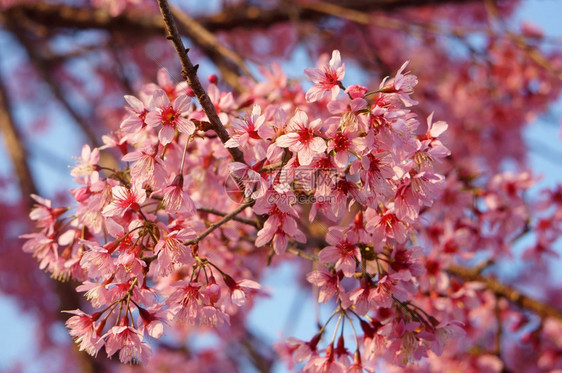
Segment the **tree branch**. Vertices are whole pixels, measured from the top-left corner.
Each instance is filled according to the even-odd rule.
[[[239,77],[243,74],[255,80],[245,64],[243,58],[220,42],[215,35],[204,28],[201,24],[181,10],[173,7],[172,12],[183,28],[185,33],[217,66],[220,70],[222,76],[228,84],[240,92],[244,90],[239,81]]]
[[[35,2],[32,4],[22,4],[11,7],[4,11],[0,16],[0,21],[4,23],[9,20],[14,18],[25,17],[32,20],[36,23],[51,28],[57,27],[62,28],[89,29],[103,29],[109,31],[118,31],[124,33],[132,34],[136,36],[151,35],[156,35],[164,29],[164,23],[161,17],[155,14],[144,13],[133,11],[127,11],[117,16],[111,16],[107,10],[101,8],[97,9],[80,8],[61,4],[57,5],[44,2]]]
[[[196,237],[183,243],[185,245],[196,245],[203,239],[215,230],[227,222],[234,219],[238,214],[248,207],[254,204],[255,201],[251,200],[248,200],[234,210],[223,217],[222,219],[215,223],[212,223],[206,230],[201,233]]]
[[[562,321],[562,311],[552,307],[547,304],[522,294],[518,291],[508,286],[501,283],[496,278],[481,276],[479,268],[471,269],[455,265],[447,267],[447,272],[450,274],[461,278],[465,281],[474,281],[483,283],[489,290],[493,292],[496,296],[505,298],[520,308],[532,311],[542,318],[552,317]]]
[[[232,220],[246,224],[254,227],[259,228],[258,222],[253,220],[240,217],[236,216],[235,216],[230,220]],[[224,217],[228,215],[227,213],[211,208],[197,208],[197,211],[211,214]]]
[[[8,28],[19,41],[26,51],[33,65],[41,77],[47,84],[55,97],[70,115],[89,141],[94,147],[100,146],[100,144],[97,136],[91,128],[91,127],[78,113],[67,100],[58,84],[54,81],[52,71],[49,70],[47,63],[36,50],[29,40],[25,37],[23,32],[13,25],[9,20],[7,23]]]
[[[264,9],[253,6],[242,6],[237,9],[219,13],[209,17],[199,17],[199,21],[208,31],[225,31],[234,29],[239,27],[250,28],[267,28],[274,24],[285,22],[289,22],[295,18],[301,21],[314,21],[326,17],[325,13],[316,9],[301,7],[295,7],[293,4],[282,1],[280,6],[272,9]],[[388,11],[402,8],[426,6],[437,6],[450,3],[459,4],[466,3],[481,2],[481,0],[382,0],[375,1],[368,0],[349,0],[344,3],[340,1],[328,1],[325,3],[338,4],[344,4],[347,9],[365,11]],[[300,6],[305,3],[299,3]]]
[[[213,104],[200,82],[197,76],[197,70],[192,63],[183,44],[167,1],[165,0],[157,0],[163,17],[167,34],[167,38],[172,41],[179,57],[182,67],[182,74],[197,97],[210,122],[212,129],[216,132],[223,144],[231,138],[221,122],[217,114]],[[243,153],[237,148],[228,148],[228,150],[235,161],[245,163]]]
[[[138,36],[148,34],[155,35],[165,28],[162,18],[153,14],[134,11],[126,11],[117,16],[113,17],[104,9],[90,9],[80,8],[64,5],[56,5],[43,2],[37,2],[32,4],[22,4],[11,7],[4,12],[5,17],[0,17],[0,20],[19,14],[23,14],[37,23],[51,28],[56,27],[87,29],[93,28],[124,32]],[[300,7],[288,6],[286,2],[281,2],[281,6],[271,9],[265,9],[254,6],[244,6],[221,12],[211,16],[197,17],[197,22],[209,32],[228,31],[239,27],[250,28],[267,28],[277,23],[289,22],[296,17],[302,21],[313,21],[326,17],[325,13],[310,9],[305,9]],[[366,11],[388,11],[403,8],[425,6],[438,6],[448,4],[459,4],[481,2],[481,0],[382,0],[377,1],[367,0],[351,0],[344,2],[347,9]],[[335,1],[330,2],[334,4],[339,4]]]
[[[27,153],[20,139],[21,139],[10,112],[10,105],[9,100],[3,83],[0,79],[0,131],[4,138],[5,145],[12,162],[19,184],[19,188],[21,192],[23,200],[25,201],[27,206],[32,207],[33,201],[30,197],[31,194],[37,194],[37,189],[29,167]]]
[[[37,188],[30,170],[26,151],[21,141],[21,137],[17,130],[16,126],[10,111],[10,102],[0,75],[0,133],[3,135],[7,150],[13,164],[22,195],[22,199],[27,207],[27,211],[31,209],[33,205],[33,201],[29,195],[37,193]],[[75,285],[68,282],[64,283],[55,281],[54,287],[59,300],[59,310],[64,310],[80,308],[80,299],[74,288]],[[101,367],[91,356],[84,352],[80,352],[76,345],[74,349],[80,368],[80,372],[89,373],[99,372]],[[67,321],[63,313],[59,312],[58,317],[62,322]]]

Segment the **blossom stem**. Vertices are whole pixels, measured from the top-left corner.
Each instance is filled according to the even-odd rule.
[[[558,320],[562,321],[562,311],[537,300],[522,294],[516,290],[499,282],[495,278],[483,276],[479,273],[481,271],[453,265],[447,268],[447,272],[452,275],[459,277],[466,281],[473,281],[482,283],[497,296],[506,298],[512,303],[521,308],[532,311],[542,318],[552,317]]]
[[[338,319],[336,323],[331,341],[330,345],[331,344],[332,345],[334,344],[337,333],[338,330],[341,323],[342,317],[343,319],[343,315],[340,311]]]
[[[183,172],[184,166],[187,150],[189,143],[193,136],[193,134],[191,134],[186,141],[183,152],[180,166],[179,171],[180,174],[183,175]]]
[[[358,336],[356,330],[354,326],[353,321],[346,313],[345,315],[352,329],[353,334],[355,339],[356,345],[356,351],[359,351],[360,349],[360,344]]]

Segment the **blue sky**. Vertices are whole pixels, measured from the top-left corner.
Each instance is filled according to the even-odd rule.
[[[310,295],[301,293],[296,285],[296,272],[290,265],[282,265],[271,272],[265,279],[264,287],[269,290],[271,297],[260,301],[252,314],[251,325],[265,337],[272,342],[289,333],[297,337],[310,338],[315,330],[314,308]],[[528,127],[525,133],[527,142],[532,150],[530,161],[534,170],[544,176],[540,185],[554,185],[562,181],[562,149],[560,137],[560,119],[562,115],[562,100],[552,107],[551,112],[538,119],[534,125]],[[32,356],[36,348],[32,331],[38,326],[33,318],[21,312],[14,301],[8,297],[0,296],[0,361],[0,371],[8,367],[15,359]],[[559,23],[562,12],[562,2],[554,0],[530,0],[524,2],[517,15],[516,21],[528,20],[542,28],[547,35],[562,39],[562,28]],[[62,178],[69,173],[67,168],[61,169],[59,163],[54,167],[47,167],[46,163],[39,158],[34,158],[33,169],[41,173],[41,179],[48,181],[41,184],[41,190],[48,196],[60,187]],[[80,139],[71,139],[70,146],[50,146],[56,158],[69,165],[73,163],[71,157],[80,153]],[[48,143],[63,145],[60,140],[69,141],[64,134],[73,130],[67,118],[61,117],[59,130],[39,139]],[[25,371],[32,372],[43,372],[36,362]],[[0,160],[0,173],[6,173],[9,165]],[[0,34],[0,47],[6,44],[5,36]],[[2,147],[0,147],[0,159],[7,159]],[[13,63],[10,58],[6,61],[3,54],[2,64]],[[284,372],[283,366],[278,366],[278,372]],[[71,181],[69,176],[64,180]]]

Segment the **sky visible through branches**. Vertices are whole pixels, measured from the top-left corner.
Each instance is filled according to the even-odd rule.
[[[296,283],[295,269],[288,266],[281,266],[267,276],[263,284],[266,290],[270,290],[271,298],[261,299],[253,311],[252,326],[270,342],[281,339],[291,334],[297,337],[308,337],[314,332],[309,329],[316,324],[314,318],[315,312],[312,299],[301,293]],[[42,148],[37,138],[31,147],[35,150],[32,155],[32,167],[42,182],[39,186],[42,195],[48,197],[65,185],[72,187],[73,183],[66,166],[73,163],[72,156],[78,156],[83,140],[72,134],[73,130],[68,118],[61,114],[56,131],[51,131],[47,138],[41,137],[41,142],[48,141],[61,145],[49,147],[57,151]],[[537,119],[537,124],[527,127],[525,139],[531,150],[530,163],[536,172],[543,175],[543,179],[535,188],[562,182],[562,148],[560,144],[560,119],[562,115],[562,102],[559,100],[549,113]],[[0,371],[10,365],[15,358],[32,354],[36,343],[33,339],[34,319],[21,313],[11,299],[0,296],[0,338]],[[519,21],[526,20],[541,27],[545,34],[555,38],[562,44],[562,29],[559,24],[559,16],[562,12],[562,3],[555,0],[525,0],[514,20]],[[13,63],[17,59],[10,58],[9,53],[22,53],[22,51],[7,50],[12,43],[5,35],[0,33],[0,48],[3,64]],[[302,58],[297,58],[286,64],[287,70],[301,74],[303,66],[311,66],[315,64]],[[10,166],[7,161],[8,157],[0,146],[0,174],[6,174]],[[27,371],[45,371],[37,361],[29,364]],[[62,326],[59,330],[52,330],[62,338],[69,338]],[[509,267],[518,263],[507,263],[501,268],[509,277]],[[276,372],[284,372],[285,367],[279,362]],[[209,73],[203,65],[200,76],[204,76]],[[19,110],[16,116],[26,116],[25,111]],[[203,340],[200,343],[208,343],[213,341]],[[159,67],[155,60],[155,70]]]

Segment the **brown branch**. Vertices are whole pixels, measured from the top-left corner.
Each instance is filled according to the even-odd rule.
[[[209,17],[203,17],[199,18],[199,22],[211,32],[218,31],[228,31],[239,27],[250,28],[267,28],[274,24],[289,22],[295,19],[302,21],[316,21],[326,17],[326,14],[315,9],[302,7],[282,1],[279,7],[271,9],[264,9],[253,6],[249,7],[245,6],[226,12],[222,12]],[[370,0],[349,0],[344,3],[340,1],[329,1],[325,3],[341,4],[345,4],[346,9],[364,11],[388,11],[403,8],[425,6],[437,6],[447,4],[460,4],[478,2],[482,0],[380,0],[376,1]],[[299,3],[300,6],[305,3]]]
[[[324,263],[319,260],[318,256],[302,250],[297,248],[298,247],[289,246],[286,251],[293,254],[311,261],[314,262],[319,263],[326,266],[330,266],[329,265]]]
[[[275,360],[274,359],[275,353],[271,347],[248,330],[246,330],[240,341],[240,345],[245,351],[256,370],[262,373],[267,373],[271,372]]]
[[[32,208],[33,202],[29,194],[37,194],[37,188],[29,167],[27,153],[21,141],[21,136],[18,131],[10,111],[10,102],[3,83],[0,76],[0,132],[4,139],[5,145],[12,162],[18,180],[23,201],[28,210]],[[56,281],[54,285],[55,291],[59,299],[59,310],[65,310],[80,308],[80,299],[74,288],[76,285],[69,282],[64,283]],[[99,372],[101,367],[99,363],[95,361],[93,357],[84,352],[80,352],[76,346],[74,349],[79,366],[80,371],[84,373],[90,373]],[[66,321],[66,316],[59,311],[58,316],[61,321]]]
[[[124,33],[129,33],[137,36],[152,35],[156,35],[164,29],[164,24],[161,17],[157,15],[144,12],[132,11],[127,11],[117,16],[111,16],[107,10],[103,9],[80,8],[66,5],[57,5],[44,2],[35,2],[32,4],[22,4],[11,7],[0,14],[0,20],[4,23],[12,18],[24,16],[29,19],[48,28],[103,29],[109,31],[116,31]]]
[[[509,30],[508,26],[502,17],[494,1],[489,0],[485,0],[485,5],[490,17],[498,21],[506,35],[531,59],[538,65],[551,72],[560,80],[562,80],[562,69],[558,69],[553,66],[551,62],[539,49],[528,44],[524,37]]]
[[[22,30],[15,26],[11,21],[7,21],[6,24],[8,28],[24,48],[29,56],[31,62],[41,77],[47,84],[50,88],[54,96],[70,115],[89,141],[94,147],[100,146],[100,144],[97,136],[91,128],[91,126],[84,120],[72,106],[63,93],[58,83],[54,81],[52,70],[49,68],[48,63],[41,55],[27,38]]]
[[[234,219],[238,214],[248,207],[254,204],[255,201],[251,200],[248,200],[231,212],[226,215],[220,220],[216,222],[211,224],[206,230],[201,233],[196,237],[190,240],[185,241],[183,244],[186,245],[196,245],[203,239],[215,230],[227,222]]]
[[[222,76],[228,84],[238,91],[243,91],[244,87],[239,83],[239,77],[243,74],[255,80],[251,73],[248,69],[242,57],[221,43],[216,36],[204,28],[201,24],[181,10],[177,8],[173,7],[172,12],[188,37],[215,63],[220,70]]]
[[[167,1],[165,0],[157,0],[166,26],[167,38],[172,41],[179,57],[182,67],[182,74],[197,97],[210,122],[212,129],[216,132],[223,144],[231,138],[221,122],[217,114],[213,104],[200,82],[197,76],[197,70],[192,63],[183,44]],[[237,148],[228,148],[228,150],[235,161],[245,163],[243,153]]]
[[[562,311],[552,307],[545,303],[530,297],[522,294],[513,288],[503,284],[493,277],[488,277],[481,275],[482,270],[490,264],[488,261],[483,264],[474,268],[468,268],[460,266],[449,266],[446,271],[450,274],[461,278],[465,281],[469,281],[480,282],[484,284],[488,290],[492,291],[496,296],[505,298],[522,309],[528,310],[533,312],[542,318],[552,317],[562,321]],[[318,260],[318,256],[299,249],[296,247],[289,246],[286,251],[311,261],[326,265]]]
[[[29,167],[27,153],[21,141],[21,137],[18,132],[10,112],[11,105],[2,81],[0,79],[0,132],[2,133],[7,151],[11,159],[14,170],[19,182],[19,188],[27,206],[31,208],[33,201],[29,196],[38,192]]]
[[[449,266],[446,271],[450,274],[461,278],[465,281],[473,281],[482,283],[497,296],[505,298],[518,307],[531,311],[535,313],[542,318],[552,317],[562,321],[562,311],[550,306],[547,304],[535,299],[522,294],[518,291],[500,282],[495,278],[481,275],[479,269],[472,269],[459,266]]]
[[[211,214],[223,217],[228,215],[227,213],[211,208],[197,208],[197,211]],[[259,226],[257,221],[240,217],[236,216],[235,216],[230,219],[239,222],[258,228]]]
[[[362,10],[349,9],[340,5],[322,1],[307,2],[303,3],[295,0],[289,0],[295,2],[295,6],[311,10],[331,16],[348,20],[363,25],[369,25],[384,28],[405,31],[411,31],[414,27],[418,30],[430,33],[447,35],[456,37],[469,32],[476,32],[481,31],[481,28],[475,28],[469,29],[465,27],[456,27],[448,29],[443,28],[436,24],[391,18],[385,15],[379,15],[371,13],[366,13]]]
[[[43,2],[37,2],[32,4],[24,4],[13,6],[3,12],[5,16],[0,18],[9,18],[15,14],[24,14],[35,22],[50,28],[56,27],[86,29],[92,28],[123,32],[135,35],[155,35],[164,30],[164,24],[161,17],[149,13],[137,11],[126,11],[117,16],[113,17],[104,9],[94,9],[80,8],[64,5],[56,5]],[[280,6],[272,9],[264,9],[254,6],[229,9],[211,16],[197,17],[197,22],[209,32],[226,31],[241,27],[248,28],[267,28],[277,23],[289,22],[297,17],[300,21],[314,21],[327,17],[322,13],[314,10],[291,6],[282,1]],[[377,1],[367,0],[351,0],[344,2],[347,9],[366,11],[388,11],[403,8],[425,6],[437,6],[447,4],[461,4],[479,2],[482,0],[381,0]]]

